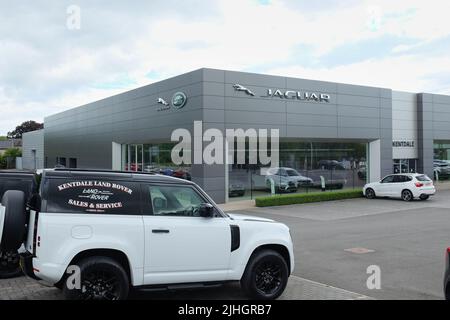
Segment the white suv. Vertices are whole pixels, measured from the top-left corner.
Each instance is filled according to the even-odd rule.
[[[21,256],[22,267],[28,276],[62,289],[68,299],[125,299],[131,287],[148,289],[177,288],[214,285],[229,281],[240,281],[243,289],[250,297],[258,299],[273,299],[281,295],[294,268],[293,246],[288,227],[268,219],[234,214],[226,214],[216,206],[209,196],[194,183],[176,178],[158,175],[116,172],[55,169],[43,171],[40,190],[29,202],[30,212],[28,222],[25,211],[25,199],[22,191],[9,191],[5,193],[0,208],[0,246],[10,249],[19,248],[24,239],[27,252]],[[77,272],[81,275],[78,282],[75,276]]]
[[[376,197],[389,197],[400,198],[406,201],[410,201],[416,198],[422,200],[426,200],[431,196],[435,194],[435,188],[431,179],[427,175],[415,173],[405,173],[403,174],[394,174],[386,176],[380,181],[366,184],[363,189],[363,193],[367,198],[372,199]]]

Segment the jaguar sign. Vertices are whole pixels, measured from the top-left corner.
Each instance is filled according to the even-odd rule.
[[[266,94],[259,97],[268,98],[278,98],[290,100],[299,100],[321,102],[330,102],[330,94],[312,92],[302,91],[286,90],[270,88],[266,90]],[[255,93],[251,90],[242,85],[238,84],[234,84],[233,88],[237,91],[243,92],[251,96],[255,96]]]

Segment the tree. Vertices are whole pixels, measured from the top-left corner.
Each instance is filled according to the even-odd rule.
[[[22,138],[23,133],[39,130],[44,128],[42,123],[38,123],[32,120],[28,121],[25,121],[20,125],[16,127],[14,131],[10,132],[8,132],[7,137],[11,139],[18,139]]]
[[[8,167],[8,162],[14,162],[17,157],[21,157],[22,155],[22,151],[18,148],[8,148],[10,149],[6,149],[2,156],[1,154],[0,157],[0,169],[7,169]]]

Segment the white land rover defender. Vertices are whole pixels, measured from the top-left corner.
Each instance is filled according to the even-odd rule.
[[[7,250],[16,250],[24,243],[26,250],[21,256],[22,269],[30,277],[62,289],[67,299],[125,299],[131,288],[160,289],[215,285],[230,281],[240,281],[242,288],[249,297],[257,299],[273,299],[279,297],[285,289],[289,277],[294,267],[293,246],[288,227],[268,219],[240,215],[226,214],[219,209],[207,194],[194,183],[181,179],[159,175],[104,171],[55,169],[43,171],[39,190],[26,205],[25,193],[15,190],[6,191],[2,199],[0,209],[0,248]]]

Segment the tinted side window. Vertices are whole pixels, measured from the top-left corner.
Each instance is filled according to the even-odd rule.
[[[46,183],[46,190],[45,195],[47,202],[47,212],[54,213],[81,213],[104,214],[137,215],[141,215],[140,204],[140,188],[139,184],[123,181],[79,179],[49,179]]]
[[[382,183],[390,183],[394,182],[394,176],[389,176],[385,177],[382,181]]]
[[[28,180],[24,180],[11,178],[0,178],[0,202],[4,193],[9,190],[19,190],[24,192],[27,198],[30,196],[33,190],[34,182],[32,179]]]
[[[180,216],[199,217],[198,209],[201,204],[205,202],[205,201],[196,190],[189,186],[178,186],[156,185],[145,185],[144,196],[144,200],[152,209],[153,215],[164,216]]]
[[[403,183],[411,181],[412,179],[411,177],[402,175],[398,175],[400,176],[395,176],[394,182],[401,183]]]

